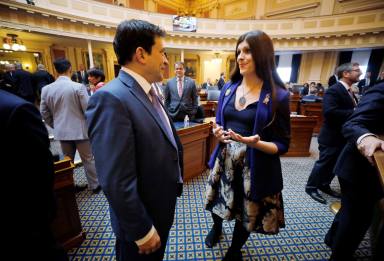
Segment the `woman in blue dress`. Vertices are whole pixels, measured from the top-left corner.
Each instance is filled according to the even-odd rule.
[[[217,112],[216,123],[213,132],[219,143],[212,155],[209,164],[211,169],[206,190],[206,209],[212,213],[214,224],[205,241],[207,247],[212,247],[219,241],[222,230],[222,220],[236,220],[231,247],[226,254],[224,260],[242,260],[241,249],[252,231],[267,234],[275,234],[285,225],[282,195],[283,183],[280,159],[280,155],[288,151],[290,139],[290,126],[289,93],[285,88],[277,73],[274,58],[274,51],[272,42],[268,35],[261,31],[252,31],[241,35],[236,44],[236,66],[229,81],[222,89]]]

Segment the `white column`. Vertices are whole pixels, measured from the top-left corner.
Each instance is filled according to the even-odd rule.
[[[90,68],[93,68],[94,66],[93,55],[92,51],[91,40],[87,40],[88,46],[88,51],[90,64]]]
[[[181,49],[180,57],[180,61],[183,62],[184,62],[184,49]]]

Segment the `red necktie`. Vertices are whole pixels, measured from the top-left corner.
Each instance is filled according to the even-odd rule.
[[[350,89],[349,87],[348,92],[353,102],[355,108],[357,105],[357,104],[354,96],[351,87]]]
[[[179,97],[181,98],[182,97],[183,89],[181,78],[178,78],[177,84]]]

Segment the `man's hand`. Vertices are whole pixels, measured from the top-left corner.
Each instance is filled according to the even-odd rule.
[[[154,252],[160,248],[161,244],[160,238],[156,230],[152,236],[147,242],[142,245],[138,246],[139,250],[139,254],[149,254]]]
[[[373,156],[374,152],[378,149],[380,149],[384,151],[384,141],[374,136],[367,136],[363,138],[358,146],[357,146],[361,154],[366,157],[371,164],[374,165]]]

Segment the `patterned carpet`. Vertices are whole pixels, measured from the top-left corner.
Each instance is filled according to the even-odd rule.
[[[284,188],[283,193],[285,209],[286,227],[278,235],[272,236],[253,234],[242,249],[244,260],[327,260],[330,255],[330,250],[323,242],[324,236],[330,226],[334,216],[329,209],[329,205],[334,199],[326,196],[328,205],[319,204],[310,198],[304,191],[305,183],[314,163],[314,157],[307,158],[282,158],[284,177]],[[231,242],[234,223],[224,222],[224,233],[218,246],[211,249],[205,247],[204,240],[212,224],[210,214],[203,209],[206,173],[200,176],[191,180],[185,184],[182,197],[178,199],[174,224],[171,231],[164,260],[221,260]],[[80,247],[70,250],[68,254],[71,260],[115,260],[114,253],[115,238],[111,229],[108,210],[108,205],[103,194],[93,195],[89,189],[77,194],[77,199],[83,228],[86,233],[86,239]],[[371,255],[369,240],[367,236],[360,246],[356,254],[357,260],[369,260]],[[78,184],[86,184],[83,168],[79,166],[75,171],[75,179]],[[335,189],[339,189],[338,184],[335,180],[332,185]]]

